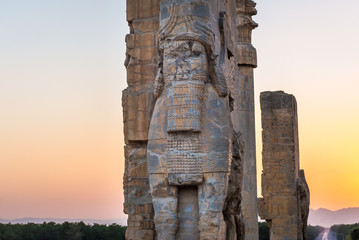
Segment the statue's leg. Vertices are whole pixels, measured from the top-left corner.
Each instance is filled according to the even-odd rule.
[[[151,189],[152,201],[154,207],[155,215],[154,217],[155,227],[157,234],[157,240],[175,240],[176,233],[178,229],[177,207],[178,197],[178,188],[173,186],[169,185],[166,175],[162,174],[150,174],[150,185]]]
[[[222,238],[219,234],[220,226],[223,221],[223,217],[222,213],[225,197],[227,186],[227,173],[205,173],[204,176],[204,183],[199,188],[198,199],[199,197],[199,222],[200,240],[221,240]]]

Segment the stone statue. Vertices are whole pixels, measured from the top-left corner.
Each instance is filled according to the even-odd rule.
[[[148,169],[151,195],[155,213],[154,220],[158,240],[193,239],[225,239],[225,226],[222,213],[225,203],[231,155],[232,136],[233,132],[230,115],[226,82],[220,66],[217,63],[214,47],[214,35],[210,28],[208,2],[203,0],[171,1],[161,0],[160,28],[158,35],[159,66],[154,86],[156,101],[149,129],[147,152]]]

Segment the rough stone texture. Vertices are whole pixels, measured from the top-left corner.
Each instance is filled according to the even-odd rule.
[[[300,170],[299,172],[298,185],[297,183],[298,191],[298,196],[300,201],[300,205],[299,209],[300,215],[301,224],[300,229],[301,227],[300,233],[302,236],[303,240],[307,240],[307,225],[309,213],[310,199],[310,194],[309,187],[306,181],[305,176],[304,170]]]
[[[148,130],[155,100],[153,88],[154,81],[157,71],[157,57],[156,36],[159,25],[159,0],[127,0],[127,18],[131,32],[126,37],[127,48],[125,65],[127,68],[127,78],[128,88],[124,90],[122,99],[123,109],[125,141],[125,159],[124,192],[125,198],[124,211],[128,216],[128,226],[126,234],[126,239],[131,240],[153,240],[155,236],[153,217],[154,213],[150,191],[147,167],[147,152]]]
[[[226,239],[231,240],[244,239],[245,235],[245,226],[243,221],[242,208],[242,194],[240,194],[242,189],[243,169],[243,154],[244,148],[243,143],[238,135],[234,134],[233,138],[232,147],[232,160],[230,172],[228,181],[228,185],[227,194],[223,211],[224,218],[226,223]]]
[[[225,20],[229,22],[230,28],[225,32],[225,36],[231,36],[231,41],[226,41],[228,54],[233,55],[231,58],[233,73],[231,74],[233,79],[230,85],[231,98],[233,99],[233,110],[231,114],[233,125],[235,132],[240,133],[240,138],[244,145],[242,193],[242,210],[245,235],[244,239],[249,240],[258,239],[257,190],[256,161],[255,134],[254,99],[254,83],[253,70],[257,65],[257,57],[255,48],[251,45],[251,38],[252,30],[258,26],[251,18],[257,13],[255,8],[256,4],[251,0],[235,0],[227,2],[226,16],[228,16]]]
[[[214,34],[210,27],[210,11],[207,3],[197,0],[179,2],[161,1],[160,29],[158,35],[159,54],[161,59],[155,84],[155,95],[157,99],[151,121],[149,133],[149,143],[147,153],[151,192],[155,213],[155,225],[158,239],[163,240],[185,239],[187,234],[177,231],[183,231],[183,221],[197,223],[194,228],[189,229],[191,239],[223,239],[220,229],[224,222],[222,211],[227,190],[231,146],[232,128],[226,82],[221,68],[216,60],[214,45]],[[186,215],[186,209],[179,202],[197,198],[198,210],[192,206],[192,211],[199,212]],[[191,186],[196,191],[187,192],[179,190],[183,186]],[[181,218],[185,214],[187,219]]]
[[[199,234],[197,229],[199,216],[198,217],[199,212],[198,205],[198,189],[195,187],[185,187],[179,189],[178,209],[179,215],[178,214],[179,223],[179,227],[176,235],[176,239],[199,239]]]
[[[259,200],[259,213],[261,218],[266,220],[270,228],[270,238],[273,240],[284,240],[288,239],[295,240],[300,240],[305,239],[307,220],[309,208],[309,189],[304,176],[304,171],[299,169],[298,121],[297,120],[297,105],[294,96],[280,91],[276,92],[263,92],[260,97],[262,114],[263,162],[262,185],[262,192],[263,198]]]
[[[125,173],[124,177],[125,211],[129,216],[126,239],[245,239],[249,240],[258,239],[255,151],[253,80],[253,69],[256,65],[256,52],[251,43],[251,30],[257,26],[250,18],[256,13],[254,1],[248,0],[127,0],[127,18],[130,28],[130,34],[126,36],[127,47],[126,60],[128,88],[123,92],[125,146]]]

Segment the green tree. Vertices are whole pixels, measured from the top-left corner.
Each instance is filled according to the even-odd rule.
[[[0,234],[0,239],[3,240],[21,240],[20,236],[18,236],[18,235],[13,229],[11,225],[12,224],[5,224],[7,225],[3,225],[5,226],[2,230]]]
[[[35,234],[37,227],[37,225],[33,223],[28,223],[30,224],[23,225],[19,234],[22,240],[37,240]]]
[[[107,240],[108,233],[108,229],[106,225],[93,224],[95,225],[91,226],[91,237],[96,240]]]
[[[269,228],[268,227],[266,222],[260,222],[258,223],[259,235],[259,240],[270,240]]]
[[[125,237],[126,227],[121,226],[116,224],[113,224],[108,227],[108,240],[125,240]]]
[[[83,235],[84,235],[81,231],[81,226],[80,226],[76,224],[72,224],[68,227],[70,228],[66,231],[67,240],[83,240]]]
[[[78,223],[73,223],[65,222],[61,224],[57,224],[53,222],[48,223],[38,224],[31,223],[25,224],[0,224],[0,240],[125,240],[125,235],[126,227],[115,224],[109,226],[96,224],[92,225],[87,225],[82,222]]]
[[[319,234],[325,230],[325,228],[320,226],[314,226],[308,225],[307,228],[307,240],[313,240],[318,237]]]
[[[353,228],[359,227],[359,226],[358,222],[357,224],[348,224],[334,225],[331,227],[331,231],[336,233],[336,234],[344,237],[344,239],[346,239],[351,236],[350,235]]]
[[[359,240],[359,227],[356,227],[352,229],[350,233],[351,240]]]

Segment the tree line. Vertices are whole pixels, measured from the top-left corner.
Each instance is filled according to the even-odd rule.
[[[93,224],[95,225],[89,225],[82,222],[74,223],[65,222],[61,224],[57,224],[53,222],[38,224],[31,223],[25,224],[0,224],[0,240],[125,240],[126,227],[117,224],[107,225]],[[355,224],[350,224],[334,225],[331,227],[331,231],[337,234],[339,240],[359,240],[359,223]],[[324,227],[318,226],[309,226],[307,228],[307,240],[314,240],[319,234],[325,230]],[[259,222],[259,240],[270,240],[269,235],[269,228],[265,222]]]
[[[325,228],[320,226],[314,226],[308,225],[307,228],[307,240],[314,240],[319,234],[325,230]],[[259,226],[259,240],[270,240],[270,236],[269,229],[266,223],[267,222],[260,222],[258,226]]]
[[[96,224],[92,225],[88,225],[82,222],[77,223],[73,223],[65,222],[61,224],[57,224],[53,222],[38,224],[31,223],[25,224],[0,224],[0,240],[125,240],[125,233],[127,227],[115,224],[109,225],[102,225]]]
[[[334,231],[337,235],[337,239],[342,240],[359,240],[359,223],[355,223],[357,224],[348,224],[334,225],[330,228],[333,233]]]

